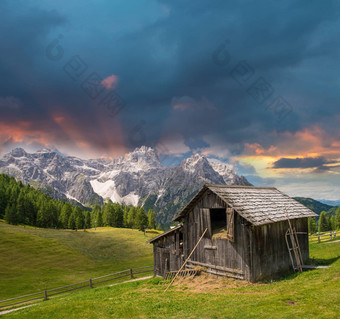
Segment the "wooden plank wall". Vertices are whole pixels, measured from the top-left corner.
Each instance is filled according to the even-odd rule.
[[[234,269],[239,269],[243,271],[247,280],[249,280],[250,273],[249,268],[249,237],[247,227],[247,222],[235,212],[234,229],[234,242],[224,239],[211,239],[211,235],[207,234],[198,247],[192,256],[191,260]],[[205,218],[203,209],[218,208],[226,208],[226,204],[222,201],[213,193],[207,190],[197,202],[190,213],[185,217],[183,230],[184,236],[185,258],[187,257],[201,236],[205,228],[209,228],[210,218]]]
[[[252,227],[252,237],[251,262],[252,266],[251,281],[255,281],[274,278],[281,274],[283,274],[291,269],[291,262],[285,239],[285,234],[289,226],[287,221],[284,221],[256,227]],[[295,219],[291,220],[292,227],[295,228],[297,232],[306,232],[306,235],[298,235],[298,238],[304,263],[309,257],[308,232],[308,227],[307,218],[303,218],[301,219]]]
[[[164,277],[168,271],[174,271],[179,270],[182,264],[182,249],[180,245],[180,234],[181,230],[177,230],[165,236],[160,238],[153,243],[154,249],[154,275],[162,276]]]

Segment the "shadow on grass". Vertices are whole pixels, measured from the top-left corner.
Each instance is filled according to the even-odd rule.
[[[278,274],[274,274],[272,278],[268,279],[264,279],[260,282],[267,284],[276,281],[290,280],[294,279],[300,275],[300,272],[294,272],[291,268],[288,270],[286,270]],[[308,259],[308,261],[304,263],[304,265],[317,266],[328,266],[334,263],[338,260],[340,259],[340,255],[336,257],[332,258],[312,258]],[[319,268],[315,268],[307,269],[306,268],[302,270],[304,271],[302,272],[318,270],[317,269]]]
[[[319,266],[318,265],[326,266],[330,265],[337,261],[340,257],[338,256],[339,257],[329,258],[310,258],[306,264],[307,265]]]

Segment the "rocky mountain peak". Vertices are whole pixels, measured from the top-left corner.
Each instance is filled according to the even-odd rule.
[[[248,181],[243,177],[239,177],[232,169],[232,165],[221,162],[217,163],[208,159],[200,154],[196,154],[184,160],[177,166],[163,166],[160,162],[156,151],[150,147],[142,146],[127,154],[112,161],[99,159],[85,160],[75,157],[62,154],[54,149],[49,148],[33,153],[27,153],[22,149],[18,148],[7,154],[0,161],[0,173],[8,174],[25,183],[30,183],[38,188],[53,190],[53,196],[66,200],[75,200],[84,205],[92,205],[97,202],[102,203],[105,199],[110,199],[114,202],[130,204],[143,206],[147,210],[151,208],[155,210],[158,222],[169,223],[174,215],[186,204],[205,183],[224,184],[249,185]]]
[[[138,148],[115,161],[116,165],[125,167],[130,166],[131,169],[137,170],[143,170],[153,168],[159,168],[163,167],[159,160],[158,156],[155,150],[150,147],[143,146]]]
[[[201,165],[209,164],[206,158],[200,154],[195,154],[190,157],[186,159],[182,160],[182,161],[180,164],[184,169],[191,170],[198,166],[199,165],[203,166]]]
[[[248,182],[246,178],[243,176],[240,177],[234,170],[234,168],[232,164],[226,163],[217,159],[209,159],[209,162],[213,169],[222,176],[225,184],[230,185],[237,185],[252,186],[252,184]]]
[[[10,154],[11,156],[16,157],[26,157],[27,155],[26,151],[22,148],[16,148],[14,149],[10,152]]]

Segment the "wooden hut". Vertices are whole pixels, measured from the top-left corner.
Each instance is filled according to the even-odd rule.
[[[317,216],[314,212],[275,188],[269,187],[235,186],[206,184],[197,194],[173,220],[181,223],[180,225],[148,241],[154,245],[154,275],[165,276],[168,271],[177,271],[189,255],[206,228],[207,232],[188,262],[186,268],[198,266],[204,267],[209,273],[247,280],[251,282],[272,278],[302,264],[309,258],[308,231],[308,225],[307,218]]]

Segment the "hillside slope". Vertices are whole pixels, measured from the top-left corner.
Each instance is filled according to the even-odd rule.
[[[326,211],[326,212],[334,207],[320,202],[311,198],[299,197],[294,197],[295,201],[296,200],[307,207],[313,211],[317,214],[318,214],[319,216],[322,211]]]
[[[50,300],[20,311],[9,314],[7,318],[28,318],[32,319],[45,318],[61,319],[86,318],[182,318],[325,318],[338,318],[340,310],[340,280],[339,276],[340,268],[340,241],[331,243],[311,245],[310,254],[318,264],[331,265],[326,269],[317,269],[291,275],[282,280],[276,282],[251,284],[231,279],[217,279],[211,276],[204,280],[199,277],[189,279],[178,285],[179,278],[167,293],[163,293],[168,283],[157,278],[141,282],[133,282],[115,286],[83,291]]]
[[[105,227],[87,230],[86,232],[80,231],[44,229],[36,229],[29,227],[13,226],[0,222],[0,300],[61,286],[126,269],[153,264],[152,245],[145,244],[146,240],[154,236],[136,230]]]

